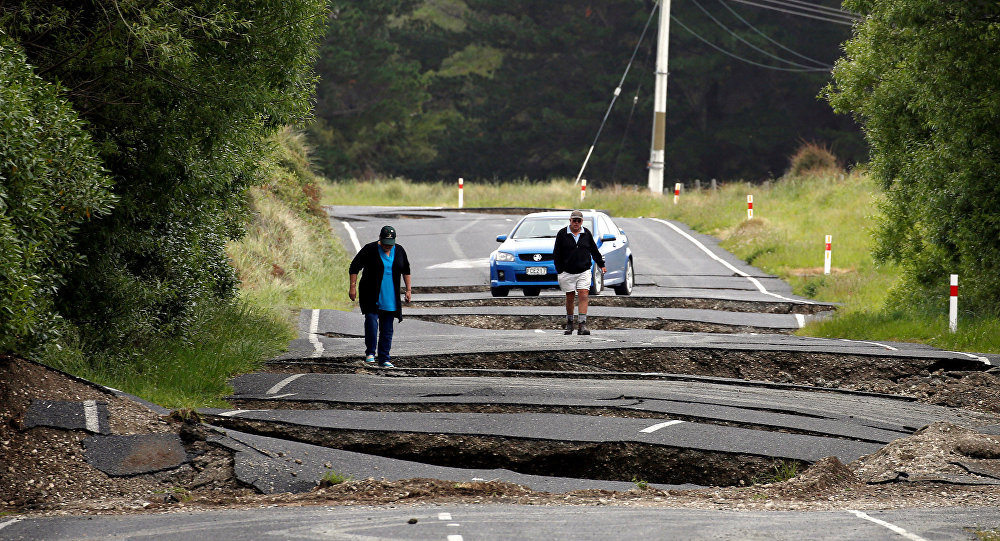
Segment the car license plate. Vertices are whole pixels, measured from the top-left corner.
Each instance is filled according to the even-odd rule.
[[[543,275],[547,274],[547,267],[526,267],[526,275]]]

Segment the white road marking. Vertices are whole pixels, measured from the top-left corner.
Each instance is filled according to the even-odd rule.
[[[448,262],[436,264],[426,267],[427,270],[442,269],[466,269],[482,267],[489,267],[489,258],[464,259],[458,259]]]
[[[963,352],[949,351],[949,352],[967,356],[980,361],[988,365],[992,365],[988,358],[968,353]]]
[[[677,420],[669,421],[653,425],[643,429],[639,432],[648,433],[652,433],[660,429],[673,425],[682,423],[685,421]]]
[[[790,299],[786,297],[767,291],[765,287],[755,278],[745,272],[738,269],[718,256],[696,239],[668,221],[656,218],[650,218],[653,220],[664,224],[671,228],[676,232],[690,241],[713,259],[720,263],[738,275],[744,277],[753,284],[760,292],[773,297],[788,301],[809,304],[816,304],[810,301]]]
[[[304,373],[300,373],[288,377],[282,380],[269,389],[266,394],[270,395],[275,394],[281,390],[284,387],[296,379],[305,375]]]
[[[849,512],[862,519],[867,520],[884,527],[912,541],[927,541],[926,539],[918,535],[911,533],[900,527],[895,525],[872,517],[861,511],[855,510],[848,510]]]
[[[296,395],[298,393],[286,393],[284,394],[283,394],[271,396],[268,398],[274,398],[274,399],[287,397]]]
[[[446,539],[448,540],[446,541],[463,541],[463,536],[459,535],[448,535]]]
[[[469,259],[459,245],[456,239],[460,233],[467,229],[479,225],[477,224],[485,218],[480,216],[474,220],[453,231],[447,238],[447,240],[453,251],[459,258],[461,260],[467,260]],[[459,267],[462,268],[469,268],[467,267]]]
[[[87,400],[83,402],[86,430],[93,433],[99,433],[99,422],[96,401],[92,400]]]
[[[452,517],[450,513],[443,512],[438,514],[438,519],[442,521],[451,521]]]
[[[217,414],[224,417],[232,417],[242,413],[260,411],[268,411],[266,410],[246,410],[239,409],[230,411]]]
[[[350,226],[348,222],[342,220],[341,224],[344,226],[348,233],[351,241],[354,247],[356,253],[360,251],[361,246],[356,233],[354,229]]]
[[[800,328],[804,327],[805,323],[805,318],[803,314],[799,314],[798,313],[794,314],[796,321],[799,327]]]
[[[539,333],[544,334],[545,332],[544,330],[540,329],[534,329],[535,334],[536,333]]]
[[[318,334],[319,313],[320,313],[319,309],[314,309],[312,310],[309,334],[309,341],[314,345],[314,351],[311,356],[317,358],[322,356],[324,349],[322,344],[316,335]]]
[[[853,342],[863,343],[877,346],[893,351],[898,351],[898,348],[884,344],[876,342],[868,341],[860,341],[848,339],[838,339],[842,341]]]
[[[23,519],[19,518],[14,518],[14,519],[1,523],[0,524],[0,529],[2,529],[15,523]]]

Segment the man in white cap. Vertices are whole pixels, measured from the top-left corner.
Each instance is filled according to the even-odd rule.
[[[573,210],[570,215],[570,222],[567,228],[559,230],[554,241],[553,256],[561,291],[566,292],[566,306],[567,320],[564,334],[572,334],[574,327],[574,298],[579,295],[579,313],[577,317],[577,331],[579,335],[589,335],[590,332],[586,325],[587,312],[589,301],[589,290],[592,281],[591,274],[592,259],[601,269],[602,273],[606,272],[605,262],[598,248],[591,231],[583,226],[583,213],[579,210]]]

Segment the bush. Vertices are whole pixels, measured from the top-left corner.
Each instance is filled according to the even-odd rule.
[[[92,141],[72,108],[59,97],[59,89],[37,77],[20,49],[0,34],[0,195],[0,350],[24,353],[49,337],[60,316],[54,309],[53,297],[64,284],[66,271],[87,261],[75,245],[79,224],[109,213],[115,200],[109,190],[112,183],[102,168]]]
[[[790,166],[788,171],[788,175],[793,176],[802,176],[806,175],[832,171],[840,169],[837,159],[834,155],[827,147],[814,142],[807,142],[802,144],[790,158]]]

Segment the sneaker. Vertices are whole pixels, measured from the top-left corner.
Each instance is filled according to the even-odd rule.
[[[565,329],[564,334],[566,335],[570,335],[572,334],[574,329],[574,325],[572,321],[567,321],[565,325]]]
[[[393,368],[395,367],[391,362],[387,361],[384,361],[379,365],[383,368]]]
[[[578,335],[589,335],[591,334],[589,329],[587,328],[585,323],[580,323],[579,326],[578,331]]]
[[[376,362],[375,357],[374,355],[367,355],[365,359],[365,363],[368,364],[373,364]]]

